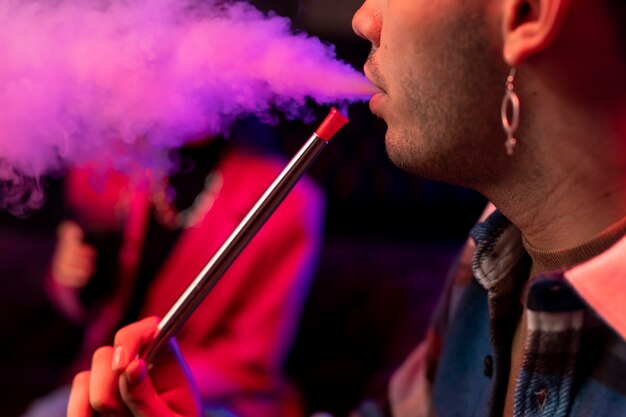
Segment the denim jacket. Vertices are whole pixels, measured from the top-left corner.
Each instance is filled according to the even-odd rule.
[[[575,417],[626,416],[626,237],[602,254],[572,269],[537,276],[528,281],[530,261],[522,245],[520,232],[498,211],[473,228],[472,237],[456,264],[425,340],[410,356],[392,378],[389,393],[390,407],[394,417],[472,417],[501,416],[509,372],[511,344],[522,299],[528,310],[527,328],[522,368],[516,382],[514,399],[515,417],[571,416]]]

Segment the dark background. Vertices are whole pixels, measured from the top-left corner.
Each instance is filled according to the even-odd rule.
[[[485,203],[483,198],[469,191],[414,177],[399,170],[387,160],[383,142],[385,125],[370,114],[366,102],[350,106],[350,123],[329,145],[308,172],[327,193],[328,206],[325,240],[317,273],[304,309],[300,329],[287,364],[288,373],[300,389],[308,413],[323,410],[342,416],[364,399],[383,397],[388,376],[422,337],[449,265]],[[45,393],[56,380],[62,360],[69,359],[73,352],[61,349],[64,342],[80,336],[80,329],[60,326],[54,308],[45,304],[42,282],[24,278],[43,276],[53,249],[56,224],[64,217],[58,182],[50,179],[48,201],[43,209],[26,219],[15,219],[5,213],[0,213],[0,299],[3,310],[0,330],[7,340],[0,349],[0,400],[3,404],[18,403]],[[257,7],[291,18],[296,29],[308,32],[335,46],[338,58],[361,68],[369,51],[369,44],[352,33],[351,17],[362,2],[355,0],[252,0]],[[289,158],[304,143],[327,112],[328,108],[312,107],[314,122],[284,121],[270,128],[278,139],[278,148]],[[19,380],[18,375],[31,375],[27,380]],[[0,414],[12,415],[5,407]]]

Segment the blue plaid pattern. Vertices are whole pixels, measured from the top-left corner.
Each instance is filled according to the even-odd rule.
[[[471,234],[476,244],[471,265],[473,280],[466,280],[468,272],[461,269],[469,262],[459,262],[460,268],[456,270],[434,318],[431,339],[436,341],[427,357],[430,374],[427,383],[431,385],[433,403],[423,409],[432,408],[439,417],[484,416],[501,417],[508,378],[512,337],[520,311],[519,299],[523,300],[528,310],[528,324],[521,372],[515,386],[515,417],[573,417],[626,416],[626,343],[624,337],[605,323],[595,310],[592,303],[580,297],[565,277],[565,270],[535,277],[529,281],[530,261],[523,248],[519,232],[500,212],[494,212],[488,219],[475,226]],[[425,415],[416,409],[415,416]],[[626,270],[626,252],[623,259]]]

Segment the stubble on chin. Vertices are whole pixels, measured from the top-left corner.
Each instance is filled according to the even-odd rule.
[[[483,178],[496,174],[493,154],[498,151],[502,133],[499,123],[499,108],[503,90],[506,67],[496,61],[489,49],[487,35],[484,24],[478,17],[466,16],[456,16],[448,22],[438,44],[428,46],[429,53],[421,54],[419,79],[409,69],[402,84],[406,86],[405,101],[402,106],[403,123],[388,131],[385,142],[388,155],[392,162],[402,169],[422,177],[472,188],[479,188]]]

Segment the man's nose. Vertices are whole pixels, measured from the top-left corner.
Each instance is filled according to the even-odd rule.
[[[373,7],[372,2],[366,0],[353,17],[352,24],[353,30],[357,35],[370,41],[374,47],[379,47],[380,43],[381,20],[377,11]]]

